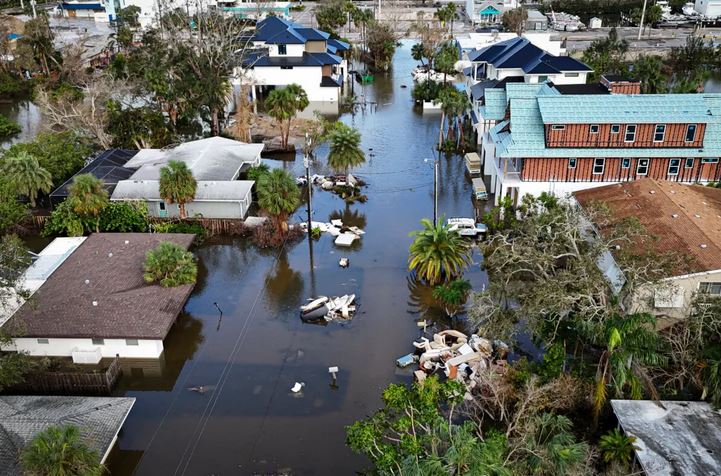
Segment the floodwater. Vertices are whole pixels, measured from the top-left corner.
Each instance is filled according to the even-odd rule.
[[[22,129],[19,134],[6,140],[0,140],[0,149],[6,148],[15,143],[32,141],[39,132],[41,125],[41,115],[40,110],[35,104],[28,100],[22,100],[20,101],[4,102],[0,100],[0,114],[18,123]]]
[[[367,181],[368,202],[346,205],[338,196],[317,189],[313,195],[314,221],[341,217],[343,221],[363,227],[367,234],[350,249],[337,248],[327,234],[309,244],[307,239],[279,250],[260,251],[243,239],[228,238],[205,243],[196,250],[200,265],[198,284],[167,340],[163,359],[157,362],[127,361],[116,394],[138,398],[107,463],[112,475],[251,474],[347,475],[366,468],[369,463],[346,447],[344,427],[380,408],[380,391],[392,382],[412,382],[411,370],[396,369],[394,360],[412,350],[411,341],[418,337],[417,319],[439,317],[438,309],[427,309],[430,291],[409,281],[406,262],[410,231],[419,228],[420,218],[433,216],[433,168],[423,159],[431,159],[440,116],[414,112],[410,94],[412,61],[408,42],[397,51],[393,71],[362,88],[356,83],[356,95],[378,103],[376,110],[340,118],[360,129],[368,161],[354,172]],[[461,157],[441,158],[439,211],[447,216],[473,216],[470,181],[465,176]],[[322,325],[302,324],[297,309],[309,296],[356,293],[360,306],[351,322]],[[476,263],[465,275],[477,290],[485,283],[485,275]],[[267,161],[271,166],[288,168],[295,176],[303,173],[301,157],[292,162]],[[332,387],[328,367],[339,366],[337,385]],[[341,256],[350,258],[350,267],[344,270],[337,265]],[[289,391],[296,381],[306,383],[300,394]],[[327,172],[323,163],[313,165],[313,173]],[[305,218],[304,206],[293,218],[297,221]],[[327,151],[319,150],[319,161],[324,163]],[[203,385],[205,393],[187,390]]]

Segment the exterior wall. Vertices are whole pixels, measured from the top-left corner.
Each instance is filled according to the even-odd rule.
[[[694,9],[701,14],[707,17],[713,18],[721,16],[721,1],[717,0],[696,0],[695,3]]]
[[[625,134],[626,124],[619,124],[619,133],[611,133],[612,124],[598,124],[598,133],[590,133],[590,124],[565,124],[563,130],[553,130],[553,124],[545,124],[546,146],[550,148],[557,147],[590,148],[667,148],[671,147],[676,148],[682,147],[699,148],[703,147],[703,143],[706,124],[693,124],[697,126],[694,142],[685,142],[686,133],[688,124],[666,124],[661,123],[657,125],[665,125],[665,133],[663,142],[654,142],[655,129],[657,124],[631,124],[636,126],[635,140],[631,142],[625,142]]]
[[[713,271],[671,278],[657,284],[644,286],[631,298],[630,312],[650,312],[663,320],[659,322],[660,327],[665,327],[677,320],[687,317],[691,310],[691,304],[701,282],[721,282],[721,270]],[[655,300],[657,292],[668,294],[677,293],[683,298],[678,301],[679,307],[657,307]]]
[[[537,75],[527,75],[525,78],[525,82],[534,84],[544,82],[547,80],[559,85],[576,84],[585,84],[588,72],[570,72],[571,76],[567,76],[567,73],[559,74]],[[546,79],[541,80],[542,78]]]
[[[286,54],[281,56],[278,52],[278,45],[273,44],[268,45],[268,57],[298,57],[302,56],[305,50],[305,45],[301,44],[286,44]]]
[[[199,201],[195,201],[185,205],[187,217],[201,216],[205,218],[244,218],[248,210],[248,205],[240,201],[227,201],[221,202]],[[155,217],[165,217],[174,218],[180,216],[179,209],[176,204],[165,204],[166,214],[161,216],[160,202],[154,201],[148,201],[148,208],[149,215]]]
[[[622,158],[606,158],[603,174],[593,174],[594,158],[576,158],[576,168],[569,168],[569,158],[534,158],[523,160],[520,177],[522,181],[549,182],[607,182],[630,181],[645,177],[663,180],[682,182],[704,182],[721,180],[721,167],[720,163],[710,164],[703,164],[701,158],[694,158],[692,167],[686,169],[686,159],[682,157],[678,175],[668,175],[669,164],[672,158],[650,158],[647,175],[641,175],[637,174],[639,158],[629,158],[629,168],[622,168]]]
[[[305,47],[305,51],[308,52],[322,53],[327,52],[327,43],[324,41],[307,41]]]
[[[254,77],[256,86],[286,86],[292,83],[296,83],[302,86],[308,96],[309,101],[324,101],[335,102],[339,100],[340,92],[340,88],[326,87],[321,87],[322,75],[322,67],[318,66],[314,67],[291,67],[288,69],[282,69],[279,67],[256,67],[252,70],[248,71],[249,81]]]
[[[105,339],[103,345],[94,345],[90,338],[48,338],[48,344],[39,344],[37,338],[14,338],[10,346],[2,346],[3,350],[25,352],[33,356],[48,356],[71,357],[74,350],[83,350],[92,351],[96,349],[100,349],[102,357],[114,357],[118,355],[122,357],[147,358],[158,358],[163,352],[163,340],[150,340],[138,339],[138,345],[127,345],[125,339]]]

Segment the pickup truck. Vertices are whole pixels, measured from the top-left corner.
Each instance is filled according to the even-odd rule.
[[[457,231],[461,236],[472,237],[483,237],[488,231],[486,224],[477,223],[471,218],[449,218],[446,223],[452,231]]]

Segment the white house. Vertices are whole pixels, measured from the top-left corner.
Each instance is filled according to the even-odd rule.
[[[77,239],[56,239],[27,272],[25,282],[41,279],[42,283],[34,290],[31,301],[21,303],[18,309],[6,309],[0,330],[11,338],[11,342],[2,346],[2,350],[24,352],[34,356],[72,357],[77,363],[96,363],[102,358],[119,356],[123,358],[159,358],[163,351],[163,342],[193,289],[192,284],[169,288],[143,282],[143,267],[146,253],[162,242],[171,241],[187,249],[193,242],[194,234],[114,233],[96,233],[81,241]]]
[[[694,6],[694,10],[705,17],[710,18],[716,18],[721,16],[721,0],[696,0]]]
[[[491,25],[500,24],[502,16],[504,12],[518,7],[518,0],[466,0],[466,13],[471,22],[475,25]]]
[[[338,40],[332,39],[328,33],[313,28],[305,27],[275,16],[271,16],[257,23],[255,35],[251,39],[253,50],[243,60],[242,65],[235,69],[235,84],[251,84],[253,96],[271,88],[286,86],[293,83],[298,84],[304,89],[310,102],[339,102],[343,84],[347,79],[347,61],[339,55],[349,49],[349,45]]]

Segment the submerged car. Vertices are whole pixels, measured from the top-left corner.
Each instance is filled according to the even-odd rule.
[[[446,223],[452,231],[457,231],[462,236],[473,237],[477,238],[482,237],[486,234],[488,230],[486,225],[481,223],[476,223],[474,219],[470,218],[449,218]]]

